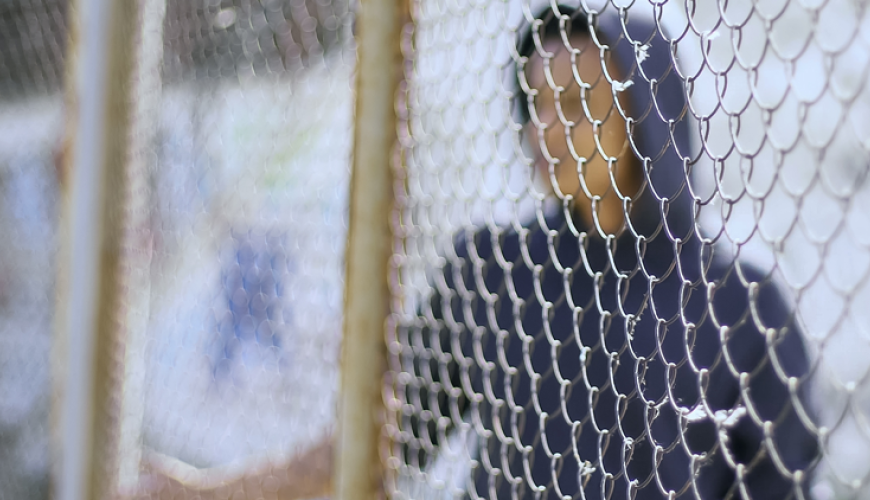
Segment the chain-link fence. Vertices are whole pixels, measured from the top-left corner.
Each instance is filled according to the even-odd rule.
[[[868,148],[870,41],[865,3],[848,1],[606,2],[460,2],[417,0],[412,6],[413,28],[406,41],[405,90],[400,99],[400,150],[392,281],[394,297],[388,340],[390,365],[385,394],[389,420],[384,433],[390,495],[402,498],[772,498],[868,498],[870,436],[867,374],[870,283]]]
[[[867,179],[870,142],[870,17],[860,0],[596,1],[562,0],[362,2],[359,30],[353,30],[355,5],[339,0],[140,0],[133,3],[0,0],[0,225],[7,236],[0,241],[0,498],[305,498],[370,495],[354,481],[375,482],[390,498],[643,499],[673,498],[870,499],[870,183]],[[330,486],[340,366],[344,369],[338,456],[340,485]],[[91,304],[98,320],[79,316],[75,304]],[[339,364],[342,318],[347,314],[346,348]],[[394,205],[385,193],[388,165],[394,181]],[[348,224],[348,289],[342,302]],[[355,179],[349,169],[354,130]],[[386,352],[386,372],[375,353]]]

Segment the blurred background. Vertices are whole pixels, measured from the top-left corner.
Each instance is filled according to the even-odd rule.
[[[146,334],[142,346],[146,373],[142,393],[142,447],[203,469],[265,457],[290,455],[324,437],[333,428],[341,320],[343,258],[351,137],[354,50],[351,14],[347,0],[257,1],[169,0],[163,29],[162,85],[158,96],[147,96],[156,114],[153,144],[148,144],[148,225],[151,250]],[[61,155],[65,121],[63,92],[70,4],[64,0],[1,0],[0,9],[0,227],[6,236],[0,239],[0,500],[48,498],[50,367],[58,220],[64,175]]]
[[[0,498],[47,498],[49,458],[50,359],[54,302],[54,260],[57,243],[56,233],[59,204],[59,178],[54,156],[61,137],[63,122],[61,90],[67,38],[67,2],[21,2],[4,0],[0,5],[0,118],[0,176],[3,206],[0,219],[5,236],[0,243],[0,349]]]
[[[147,145],[147,243],[149,256],[143,336],[130,344],[140,350],[144,377],[131,398],[141,402],[141,450],[200,468],[245,467],[266,457],[279,463],[331,434],[335,424],[348,189],[352,140],[355,48],[353,33],[355,3],[348,0],[168,0],[163,21],[159,92],[146,97],[154,115],[153,138]],[[698,135],[692,186],[700,200],[698,220],[705,234],[720,234],[718,248],[773,273],[799,315],[819,369],[813,374],[820,421],[832,430],[814,492],[817,499],[870,498],[870,205],[870,86],[870,15],[863,0],[701,0],[641,2],[613,1],[636,15],[659,18],[669,33],[682,74],[692,76],[689,88]],[[70,3],[66,0],[0,0],[0,500],[49,498],[52,337],[61,196],[69,174],[62,169]],[[415,3],[415,85],[422,89],[413,105],[421,123],[410,162],[413,195],[455,200],[453,212],[439,215],[438,226],[448,235],[469,212],[478,223],[491,216],[501,224],[530,217],[533,205],[510,129],[502,76],[524,7],[536,12],[540,2],[421,0]],[[409,280],[425,281],[423,265]]]

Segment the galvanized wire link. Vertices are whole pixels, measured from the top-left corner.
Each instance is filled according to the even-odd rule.
[[[384,440],[390,495],[400,498],[869,498],[867,396],[870,254],[867,114],[870,98],[865,81],[870,62],[867,12],[863,4],[849,1],[677,2],[457,2],[420,0],[413,3],[414,26],[406,45],[406,85],[399,98],[401,156],[394,223],[393,306],[387,337],[391,362],[384,394],[389,413]]]

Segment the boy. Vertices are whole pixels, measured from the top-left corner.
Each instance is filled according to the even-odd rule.
[[[409,412],[400,423],[403,461],[426,468],[437,455],[446,429],[462,425],[475,437],[469,451],[476,464],[465,487],[471,498],[576,498],[597,499],[728,498],[785,499],[807,495],[808,476],[819,452],[803,407],[801,383],[809,364],[796,324],[768,277],[742,264],[717,257],[711,243],[696,233],[686,170],[689,132],[684,84],[674,70],[668,44],[652,24],[639,19],[624,21],[611,9],[593,16],[577,9],[560,6],[546,11],[519,36],[515,109],[534,154],[534,167],[548,180],[561,205],[554,213],[538,212],[536,221],[518,230],[469,228],[460,236],[430,299],[417,319],[399,327],[405,365],[416,375],[400,388]]]

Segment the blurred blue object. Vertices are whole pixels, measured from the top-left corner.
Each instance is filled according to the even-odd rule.
[[[264,233],[249,230],[241,233],[233,232],[229,243],[221,254],[221,292],[215,310],[215,340],[212,352],[214,378],[218,381],[230,374],[239,363],[249,368],[266,363],[283,362],[282,335],[291,318],[286,298],[286,290],[291,268],[285,246],[286,236],[282,234]]]

